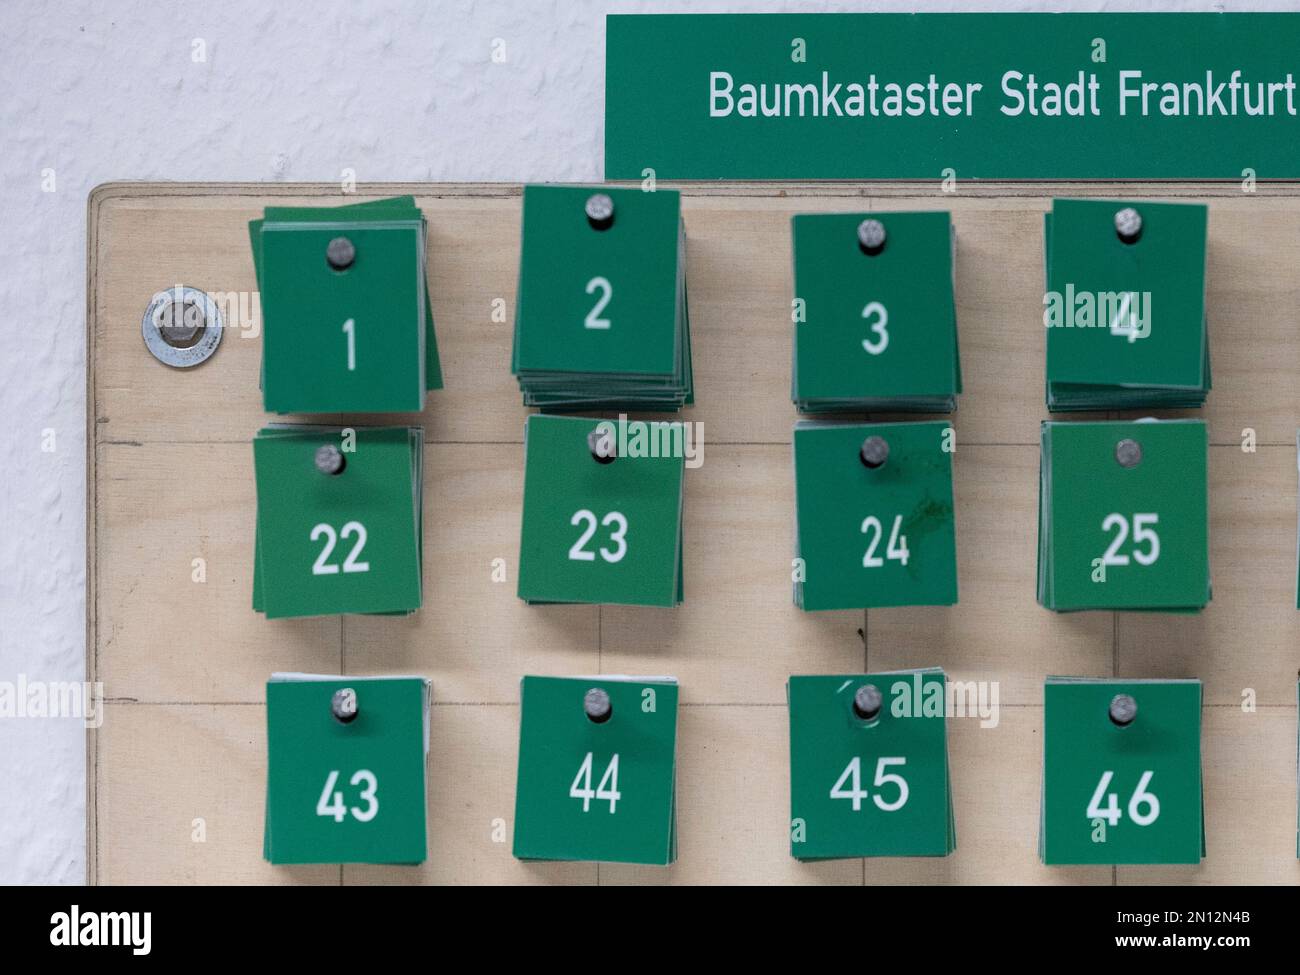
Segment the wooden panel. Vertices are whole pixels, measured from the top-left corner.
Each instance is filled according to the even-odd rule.
[[[984,184],[947,196],[928,183],[800,185],[712,184],[685,188],[697,404],[684,417],[704,424],[704,465],[686,474],[686,604],[674,609],[527,607],[515,599],[525,414],[509,366],[519,227],[518,187],[472,185],[373,186],[344,199],[334,186],[115,184],[90,196],[88,246],[88,671],[110,701],[103,727],[88,734],[89,879],[107,883],[988,883],[1295,882],[1297,613],[1294,607],[1296,500],[1295,431],[1300,419],[1300,349],[1292,319],[1300,298],[1300,190],[1295,186],[1180,185]],[[269,204],[333,204],[414,191],[429,220],[429,275],[446,384],[416,420],[425,427],[425,608],[413,617],[265,621],[250,610],[254,500],[249,439],[266,420],[256,380],[261,338],[230,329],[215,359],[192,372],[169,371],[146,354],[139,321],[153,292],[180,283],[223,293],[256,291],[245,224]],[[1209,302],[1215,385],[1204,412],[1211,434],[1211,553],[1215,600],[1201,616],[1045,612],[1033,601],[1039,428],[1043,410],[1042,214],[1054,196],[1204,199],[1210,203]],[[791,267],[789,217],[796,212],[950,208],[958,234],[958,312],[966,389],[955,417],[959,606],[804,615],[790,603],[793,514],[789,400]],[[788,733],[783,690],[786,675],[937,665],[957,679],[997,681],[1001,710],[996,728],[956,718],[949,731],[959,850],[949,859],[798,863],[788,856]],[[272,868],[260,859],[265,767],[264,681],[273,670],[427,674],[434,683],[427,862],[420,867]],[[1205,756],[1209,857],[1200,868],[1043,868],[1036,855],[1044,676],[1198,676],[1206,681]],[[509,856],[521,674],[674,673],[682,682],[679,758],[680,861],[669,870],[573,864],[521,864]],[[1248,427],[1261,445],[1253,454],[1239,448]],[[507,581],[492,581],[495,558],[505,559]],[[506,322],[491,320],[496,298],[505,300]],[[1247,688],[1261,707],[1240,709]]]

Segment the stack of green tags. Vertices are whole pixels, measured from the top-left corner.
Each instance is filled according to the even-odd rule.
[[[1208,548],[1207,429],[1203,420],[1043,422],[1041,432],[1038,568],[1038,602],[1052,610],[1120,609],[1189,612],[1203,608],[1211,597]]]
[[[419,412],[424,408],[425,392],[443,387],[426,274],[425,219],[411,196],[337,207],[268,207],[249,227],[263,316],[262,388],[266,410],[281,413]]]
[[[636,189],[526,186],[523,195],[522,239],[512,364],[526,405],[555,410],[612,409],[674,411],[694,401],[686,285],[686,239],[678,191],[643,192]]]
[[[420,427],[338,428],[319,426],[271,425],[259,431],[253,442],[257,504],[253,608],[271,618],[352,613],[407,613],[420,608],[422,596],[422,431]]]
[[[675,678],[611,676],[593,677],[524,677],[521,683],[521,715],[513,854],[521,859],[614,862],[668,866],[677,856],[675,775],[678,687]]]
[[[962,387],[955,300],[955,236],[948,212],[920,212],[799,215],[792,218],[795,301],[792,400],[801,412],[952,411]]]
[[[426,858],[427,759],[429,748],[430,682],[422,677],[350,677],[275,673],[267,684],[267,784],[263,856],[273,864],[371,863],[376,864],[417,864]]]
[[[795,524],[794,602],[804,610],[835,610],[914,605],[953,605],[958,599],[952,472],[953,429],[947,422],[864,424],[798,421],[793,434],[796,499]]]
[[[956,848],[946,729],[946,681],[941,669],[929,668],[883,674],[790,677],[787,686],[790,728],[791,788],[791,855],[800,860],[886,856],[946,856]]]
[[[609,421],[533,414],[525,425],[525,465],[518,596],[529,603],[589,603],[672,606],[683,601],[683,566],[684,426],[679,422]]]
[[[1201,744],[1202,686],[1200,680],[1126,680],[1048,677],[1044,697],[1043,771],[1038,850],[1044,864],[1198,864],[1206,851]]]
[[[1046,400],[1052,411],[1201,407],[1212,384],[1206,312],[1207,207],[1203,205],[1116,201],[1055,200],[1045,219],[1046,290],[1043,319],[1046,329]]]

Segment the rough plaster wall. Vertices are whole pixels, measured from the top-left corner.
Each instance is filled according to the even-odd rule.
[[[0,681],[80,681],[84,678],[85,492],[85,204],[92,187],[110,180],[336,180],[347,166],[365,180],[599,180],[603,170],[603,15],[607,12],[973,9],[960,3],[600,2],[596,0],[422,2],[418,0],[238,0],[160,4],[134,0],[47,4],[0,0],[0,283]],[[84,878],[84,730],[80,720],[0,718],[0,883],[80,883]],[[1072,9],[1225,9],[1224,3],[1069,3]],[[506,63],[489,60],[495,37],[506,41]],[[1002,9],[1061,9],[1066,4],[1014,3]],[[206,62],[192,60],[196,37],[206,44]],[[51,169],[55,191],[42,188]]]

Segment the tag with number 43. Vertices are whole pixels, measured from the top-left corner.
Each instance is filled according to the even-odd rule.
[[[339,863],[415,864],[426,857],[426,774],[429,734],[430,682],[420,677],[369,678],[276,673],[267,684],[268,777],[263,857],[275,864]]]
[[[1200,680],[1113,680],[1052,677],[1045,685],[1044,764],[1039,846],[1045,864],[1197,864],[1205,854],[1200,734],[1202,687]]]
[[[940,669],[927,669],[883,674],[791,677],[787,685],[790,727],[791,787],[791,855],[802,860],[883,856],[945,856],[956,848],[947,751],[945,676]]]
[[[675,758],[678,688],[675,678],[609,676],[569,678],[526,676],[521,683],[522,707],[513,853],[520,859],[595,861],[666,865],[676,860]]]

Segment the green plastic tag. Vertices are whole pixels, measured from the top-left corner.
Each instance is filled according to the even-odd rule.
[[[1202,687],[1198,680],[1138,681],[1049,678],[1045,685],[1044,766],[1040,830],[1040,856],[1046,864],[1196,864],[1205,854],[1200,736]],[[1128,696],[1129,710],[1117,704],[1117,696]]]
[[[520,859],[596,861],[667,865],[676,858],[675,759],[678,688],[673,678],[597,677],[565,678],[526,676],[521,683],[522,707],[513,853]],[[603,719],[590,717],[584,703],[592,689],[607,695],[609,707]]]
[[[793,433],[796,491],[795,603],[806,610],[852,609],[909,605],[950,605],[958,602],[951,453],[954,444],[952,427],[944,422],[845,424],[799,421]],[[879,450],[882,441],[888,457],[872,468],[862,457],[868,440]]]
[[[672,445],[681,443],[681,423],[645,424],[646,439],[624,444],[624,453],[603,464],[594,454],[588,438],[601,421],[578,418],[535,415],[528,417],[525,433],[525,471],[518,596],[529,602],[572,602],[672,606],[682,600],[682,505],[685,462],[683,453]]]
[[[947,751],[945,678],[942,671],[934,669],[882,674],[790,677],[787,686],[790,726],[791,786],[791,854],[801,860],[885,856],[945,856],[956,848]],[[879,691],[879,711],[856,709],[855,699],[863,687]]]
[[[1201,420],[1044,423],[1041,429],[1042,450],[1039,519],[1038,600],[1045,607],[1057,610],[1108,609],[1194,611],[1210,600],[1207,488],[1207,428]]]
[[[422,678],[370,678],[277,673],[267,684],[268,775],[263,857],[275,864],[339,863],[416,864],[426,857],[426,774],[430,683]],[[354,715],[345,722],[334,715],[333,699],[340,690],[356,705]]]
[[[793,402],[802,411],[952,410],[961,387],[954,291],[954,236],[947,211],[907,213],[805,214],[792,217],[795,299]],[[880,249],[864,249],[858,231],[864,221],[874,221],[885,236]]]
[[[258,503],[252,607],[269,618],[350,613],[396,613],[413,611],[421,606],[422,542],[422,429],[417,427],[339,428],[279,425],[261,429],[253,443]],[[345,464],[338,474],[322,473],[315,461],[321,447],[337,447]]]

